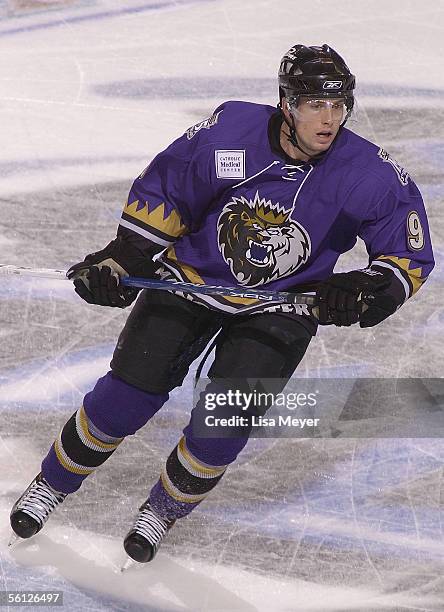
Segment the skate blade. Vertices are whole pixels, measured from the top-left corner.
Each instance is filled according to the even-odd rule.
[[[136,564],[136,562],[132,559],[129,556],[122,566],[120,571],[123,573],[130,568],[135,566]]]
[[[15,544],[22,539],[14,532],[12,532],[8,543],[8,547],[14,547]]]

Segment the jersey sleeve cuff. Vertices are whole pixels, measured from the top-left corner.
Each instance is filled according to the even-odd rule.
[[[415,263],[411,260],[407,258],[401,258],[394,256],[380,256],[371,263],[370,267],[381,272],[392,272],[392,281],[390,287],[384,292],[392,294],[400,305],[417,292],[426,279],[422,275],[422,267],[415,267]]]

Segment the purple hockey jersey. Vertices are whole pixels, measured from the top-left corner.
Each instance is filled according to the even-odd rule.
[[[319,160],[303,162],[288,159],[273,139],[273,131],[278,133],[281,117],[274,107],[231,100],[219,106],[210,118],[195,125],[155,158],[144,172],[134,182],[119,225],[138,235],[137,240],[150,242],[165,248],[160,260],[174,278],[195,283],[229,286],[258,287],[265,285],[268,289],[283,290],[298,284],[311,286],[331,276],[339,256],[352,248],[359,236],[364,240],[369,256],[369,265],[392,269],[395,275],[390,291],[396,295],[399,304],[416,292],[427,277],[434,265],[426,214],[420,192],[405,170],[382,149],[344,128],[340,130],[330,150]],[[193,299],[212,307],[233,313],[269,310],[306,314],[303,307],[244,298],[194,295]]]

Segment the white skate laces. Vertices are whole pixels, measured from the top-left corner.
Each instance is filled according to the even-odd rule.
[[[154,513],[149,506],[140,512],[138,517],[133,526],[134,530],[145,538],[156,548],[157,548],[168,530],[168,524]]]
[[[130,558],[136,561],[144,563],[153,559],[168,530],[171,528],[175,521],[168,521],[163,519],[154,512],[147,501],[141,507],[138,515],[131,529],[127,535],[124,542],[124,547]]]
[[[14,531],[19,537],[26,538],[30,537],[39,531],[43,527],[49,516],[56,508],[66,498],[66,494],[55,491],[46,481],[43,477],[39,474],[13,506],[11,513],[11,525]]]

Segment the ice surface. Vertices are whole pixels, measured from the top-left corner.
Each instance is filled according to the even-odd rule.
[[[4,0],[0,4],[1,151],[0,156],[0,262],[28,266],[63,268],[112,239],[119,213],[133,178],[144,168],[156,152],[228,97],[276,104],[275,74],[280,56],[292,43],[328,43],[342,51],[358,78],[359,120],[350,127],[389,150],[413,175],[426,199],[438,265],[424,289],[390,320],[373,330],[323,328],[298,369],[302,376],[443,377],[443,304],[443,99],[442,44],[444,29],[444,2],[336,0],[303,2],[288,0],[140,1],[43,2]],[[209,499],[171,532],[153,565],[118,572],[124,557],[121,540],[186,422],[191,402],[191,376],[149,426],[121,446],[110,461],[85,483],[80,493],[69,498],[39,536],[7,550],[9,508],[38,470],[40,461],[57,432],[99,375],[104,373],[126,314],[84,305],[65,282],[4,278],[0,282],[0,458],[3,469],[0,478],[0,590],[62,589],[68,610],[312,611],[440,611],[444,610],[443,481],[444,449],[441,440],[252,440]],[[364,248],[360,245],[341,260],[339,269],[366,264]]]

